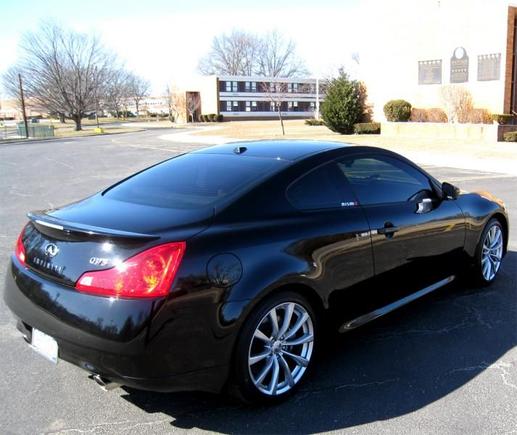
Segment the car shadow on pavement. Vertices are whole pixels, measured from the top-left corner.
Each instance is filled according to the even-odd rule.
[[[418,410],[452,393],[488,369],[495,370],[500,374],[500,383],[492,388],[514,388],[517,384],[517,369],[501,357],[517,345],[517,252],[509,252],[496,282],[490,288],[470,288],[461,283],[439,291],[359,330],[329,340],[322,350],[312,375],[290,399],[278,405],[269,407],[249,407],[223,396],[195,393],[160,394],[126,389],[125,399],[149,413],[163,413],[172,417],[171,426],[182,428],[195,428],[226,433],[300,433],[330,431],[393,418]],[[478,399],[490,401],[490,396]]]

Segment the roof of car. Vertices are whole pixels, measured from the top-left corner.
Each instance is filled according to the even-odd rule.
[[[294,161],[306,156],[326,151],[333,149],[346,147],[351,145],[345,143],[326,141],[296,140],[264,140],[260,141],[247,141],[227,143],[195,151],[195,153],[214,154],[235,154],[244,156],[268,158],[272,158],[291,161]]]

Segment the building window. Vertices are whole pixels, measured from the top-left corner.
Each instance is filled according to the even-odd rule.
[[[233,101],[233,107],[232,111],[239,111],[239,102],[237,101]]]
[[[292,84],[293,92],[296,93],[298,92],[298,83],[294,83]]]
[[[246,81],[245,84],[245,90],[246,92],[250,92],[251,88],[251,83],[248,81]]]
[[[252,92],[256,92],[257,90],[257,83],[255,82],[251,82],[251,88]]]
[[[251,110],[253,111],[257,111],[257,103],[256,101],[252,101],[251,104]]]
[[[250,101],[246,101],[245,107],[246,105],[245,110],[246,112],[250,112],[251,110],[251,103]]]
[[[226,81],[225,86],[226,84],[226,92],[231,92],[231,83],[230,81]]]
[[[232,92],[238,92],[238,83],[237,81],[233,81],[232,84]]]
[[[232,110],[232,102],[230,101],[226,101],[226,110],[227,112],[231,112]],[[227,83],[229,83],[228,81]]]

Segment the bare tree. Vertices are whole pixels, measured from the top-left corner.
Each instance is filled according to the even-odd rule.
[[[270,101],[270,106],[272,110],[277,112],[280,123],[283,137],[285,135],[285,131],[282,113],[282,104],[284,100],[284,95],[287,91],[287,84],[280,82],[262,82],[261,85],[262,90]]]
[[[87,112],[95,110],[96,95],[101,95],[104,84],[110,82],[112,67],[115,62],[115,57],[103,47],[98,38],[66,30],[53,23],[44,23],[37,32],[30,32],[24,35],[20,47],[22,54],[21,60],[4,75],[3,80],[6,90],[13,96],[17,96],[16,82],[12,80],[13,75],[22,74],[26,96],[49,112],[61,115],[74,120],[76,130],[81,130],[81,120]]]
[[[145,97],[149,96],[150,85],[149,81],[146,80],[141,77],[134,74],[129,74],[129,92],[135,104],[136,112],[137,117],[139,117],[139,109],[140,103]]]
[[[261,47],[261,41],[253,34],[238,30],[234,30],[229,34],[222,34],[214,37],[210,51],[200,62],[198,68],[202,74],[209,75],[215,74],[230,75],[243,75],[248,76],[254,74],[256,57]]]
[[[449,122],[455,123],[459,122],[462,123],[467,122],[469,116],[473,109],[473,103],[471,94],[467,89],[460,85],[445,85],[440,89],[442,99]]]
[[[307,74],[308,72],[303,62],[296,56],[296,45],[293,40],[287,40],[276,30],[265,35],[261,40],[261,45],[257,61],[256,74],[260,76],[273,77],[293,77]]]
[[[118,118],[120,117],[121,113],[127,105],[127,101],[131,96],[131,76],[126,70],[121,68],[111,70],[111,79],[106,85],[104,93],[104,106]]]
[[[178,122],[180,120],[184,119],[187,115],[187,103],[186,96],[185,92],[166,86],[166,96],[168,107],[170,120]]]
[[[286,40],[279,32],[274,31],[262,36],[234,29],[231,34],[223,34],[215,37],[210,51],[200,62],[198,67],[201,73],[207,75],[215,74],[226,75],[237,75],[250,76],[254,75],[276,77],[291,77],[306,74],[307,70],[303,62],[297,56],[295,43],[291,40]]]

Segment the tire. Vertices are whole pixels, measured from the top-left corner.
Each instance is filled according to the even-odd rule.
[[[319,325],[314,310],[305,298],[296,292],[287,291],[273,295],[262,302],[254,309],[244,323],[236,347],[233,375],[230,391],[244,402],[270,404],[283,400],[291,395],[306,377],[312,366],[315,354]],[[291,316],[286,328],[284,320],[290,312]],[[272,319],[276,318],[277,327]]]
[[[476,251],[473,270],[473,280],[475,285],[482,286],[488,286],[495,280],[501,264],[504,250],[504,232],[501,224],[496,218],[489,220],[482,233]]]

